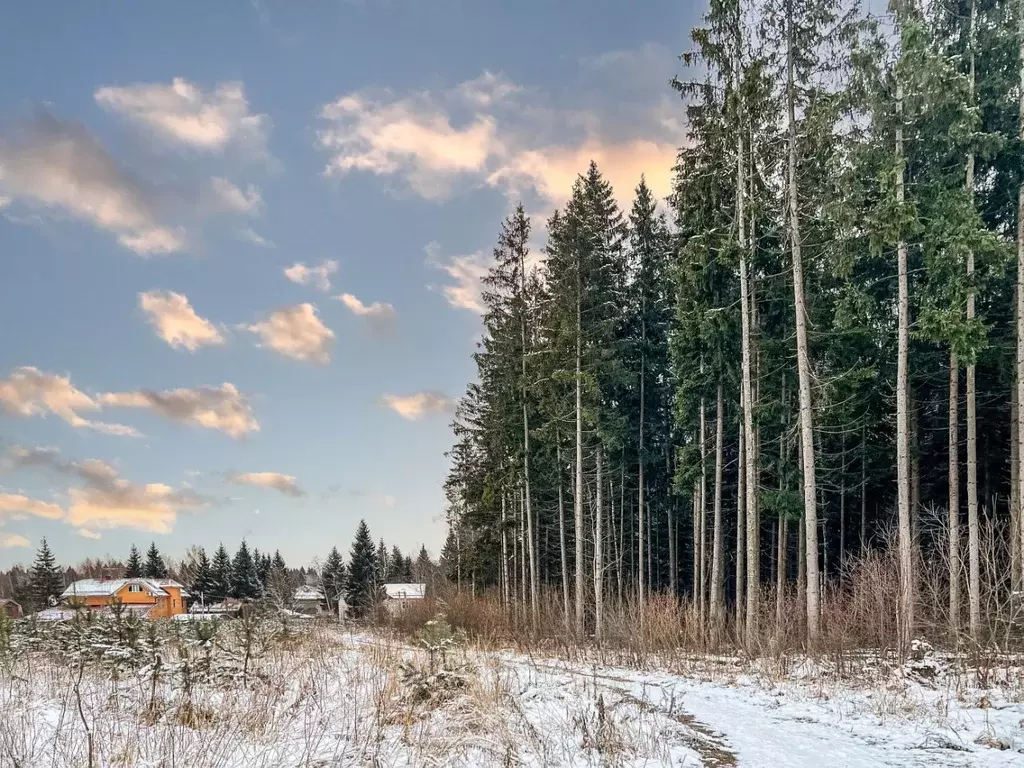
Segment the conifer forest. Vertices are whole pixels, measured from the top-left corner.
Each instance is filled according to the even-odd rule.
[[[1015,0],[895,0],[889,9],[855,8],[837,0],[713,0],[670,84],[682,101],[689,138],[678,152],[671,197],[658,200],[641,178],[634,189],[613,189],[594,163],[577,177],[567,202],[538,227],[520,206],[500,225],[485,286],[484,332],[475,356],[478,375],[459,402],[446,489],[450,532],[445,553],[462,588],[494,592],[527,623],[558,614],[568,632],[601,638],[607,611],[628,606],[642,626],[655,600],[686,599],[706,636],[752,645],[784,625],[816,644],[838,612],[873,617],[879,638],[906,645],[919,634],[983,641],[1022,590],[1024,439],[1019,417],[1024,396],[1024,6]],[[878,609],[859,614],[856,597],[876,572],[893,575]]]

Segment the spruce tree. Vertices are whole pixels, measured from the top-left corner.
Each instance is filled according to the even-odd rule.
[[[368,527],[364,520],[360,520],[350,554],[348,577],[346,585],[346,599],[351,617],[362,618],[368,615],[378,600],[380,587],[378,568],[378,559]]]
[[[144,574],[142,561],[140,553],[134,543],[131,547],[129,556],[124,573],[124,578],[141,578]]]
[[[261,596],[263,592],[263,587],[256,564],[248,547],[247,542],[243,539],[231,563],[231,596],[240,600],[252,600]]]
[[[272,564],[272,568],[277,570],[284,571],[286,570],[286,565],[284,560],[279,551],[275,550],[273,557]]]
[[[221,542],[212,562],[211,571],[210,593],[206,596],[206,602],[220,602],[232,595],[232,564],[230,556]]]
[[[28,592],[32,601],[32,607],[36,610],[42,610],[57,600],[64,590],[64,580],[63,575],[48,545],[47,539],[43,538],[37,553],[36,558],[29,572],[29,583]]]
[[[346,569],[338,548],[333,546],[324,563],[321,579],[322,588],[329,605],[336,606],[338,596],[342,594],[346,585]]]
[[[143,573],[144,577],[148,579],[164,579],[168,578],[168,570],[154,541],[147,551],[147,555]]]
[[[213,568],[204,548],[199,548],[197,555],[197,562],[193,580],[188,589],[196,600],[200,600],[204,603],[216,602],[218,590]]]

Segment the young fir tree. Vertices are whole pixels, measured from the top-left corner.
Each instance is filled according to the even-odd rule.
[[[327,600],[332,609],[336,608],[339,595],[342,595],[346,584],[346,568],[341,555],[336,547],[333,546],[324,563],[321,579],[321,585]]]
[[[144,576],[143,565],[141,555],[134,543],[131,547],[129,557],[126,564],[124,572],[124,578],[140,578]]]
[[[189,590],[197,600],[201,600],[204,604],[216,600],[218,590],[213,568],[204,548],[199,548],[196,558],[196,566],[193,581],[189,586]]]
[[[351,617],[358,618],[366,617],[377,602],[380,587],[378,559],[366,521],[360,520],[350,553],[348,576],[346,587],[346,599]]]
[[[168,570],[158,549],[154,541],[147,551],[146,561],[143,572],[144,577],[148,579],[164,579],[168,578]]]
[[[211,566],[211,576],[210,591],[206,598],[206,602],[220,602],[232,595],[232,564],[230,555],[221,542],[214,556]]]
[[[273,557],[272,564],[272,568],[280,571],[284,571],[287,569],[286,564],[283,558],[278,550],[275,550]]]
[[[405,559],[399,547],[395,544],[388,558],[387,567],[386,582],[391,583],[407,583],[409,579],[406,574]]]
[[[247,542],[243,539],[231,563],[231,596],[240,600],[253,600],[259,598],[263,592],[263,587],[256,564],[248,547]]]
[[[64,580],[63,575],[48,545],[47,539],[43,538],[34,562],[29,572],[29,584],[28,591],[32,601],[32,607],[36,610],[41,610],[52,604],[64,592]]]

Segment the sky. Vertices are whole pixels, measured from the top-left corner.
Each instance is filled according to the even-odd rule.
[[[242,538],[297,565],[348,547],[361,517],[376,537],[414,553],[422,543],[436,557],[446,534],[443,484],[453,405],[474,375],[472,354],[481,329],[479,287],[502,219],[521,200],[535,225],[533,248],[544,247],[543,222],[568,197],[574,177],[595,159],[626,206],[642,173],[658,195],[667,195],[672,163],[684,136],[682,104],[668,85],[703,5],[669,0],[505,0],[363,0],[293,3],[253,2],[10,4],[0,14],[0,394],[0,568],[30,561],[43,536],[65,565],[88,557],[125,556],[132,542],[179,558],[190,545],[237,547]]]

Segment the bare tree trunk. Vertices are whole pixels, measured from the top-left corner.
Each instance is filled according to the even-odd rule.
[[[971,635],[977,642],[981,629],[981,601],[980,588],[981,580],[979,511],[978,506],[977,427],[975,365],[972,359],[966,370],[967,450],[967,489],[969,568],[969,619]],[[972,0],[970,10],[969,45],[969,86],[971,106],[974,106],[975,77],[976,1]],[[968,196],[973,206],[974,194],[975,153],[969,152],[966,161],[965,182]],[[971,287],[967,300],[967,316],[969,322],[975,318],[975,294]],[[973,250],[967,253],[967,271],[970,282],[974,279],[975,263]]]
[[[645,384],[645,358],[642,350],[641,360],[639,418],[638,479],[638,583],[638,606],[640,627],[643,631],[645,620],[645,592],[644,563],[645,488],[644,465],[645,467],[644,444]],[[642,334],[644,346],[646,341],[646,324],[642,323]]]
[[[1016,385],[1018,412],[1024,405],[1024,182],[1021,182],[1018,193],[1018,263],[1016,308],[1017,312],[1017,340]],[[1017,7],[1020,82],[1019,95],[1019,127],[1020,139],[1024,142],[1024,0],[1018,0]],[[1018,423],[1017,438],[1017,495],[1018,505],[1024,505],[1024,431]],[[1024,515],[1018,511],[1018,551],[1024,560]]]
[[[786,586],[788,531],[788,519],[783,515],[779,515],[777,522],[776,561],[776,629],[777,635],[781,636],[784,623],[784,602]]]
[[[667,508],[667,516],[669,559],[669,587],[671,595],[674,601],[678,596],[677,588],[678,558],[677,547],[677,523],[675,519],[675,501],[674,495],[669,497]],[[670,450],[666,446],[666,476],[671,478],[673,476]]]
[[[722,383],[720,379],[717,388],[715,467],[714,508],[710,606],[713,637],[716,643],[720,640],[724,622],[724,537],[722,511],[724,456],[724,404]]]
[[[600,441],[596,449],[596,499],[595,512],[594,573],[593,577],[595,601],[595,642],[600,643],[602,639],[603,623],[603,601],[604,569],[603,554],[604,547],[603,514],[603,455]]]
[[[742,640],[744,633],[745,588],[746,566],[745,562],[746,546],[746,520],[745,511],[746,507],[745,482],[745,444],[743,424],[741,418],[738,430],[737,506],[736,578],[736,629],[737,637]],[[740,395],[740,412],[744,411],[742,389]]]
[[[785,588],[787,573],[788,529],[788,521],[784,514],[779,514],[777,523],[776,582],[776,635],[781,638],[783,623]],[[784,476],[787,454],[786,448],[787,444],[788,408],[785,373],[783,371],[780,397],[781,409],[782,413],[780,418],[781,424],[779,444],[779,471],[778,484],[780,493],[785,490],[785,481]]]
[[[559,527],[560,560],[561,568],[565,625],[567,630],[571,627],[571,619],[569,578],[567,552],[563,483],[562,460],[560,436],[556,428],[555,440],[556,444],[556,456],[558,480],[558,505]]]
[[[583,454],[582,374],[582,334],[581,277],[577,268],[577,324],[575,374],[576,394],[576,454],[574,508],[575,540],[575,631],[578,637],[582,637],[584,631],[585,615],[584,576],[584,561]]]
[[[529,473],[529,415],[526,408],[526,393],[527,389],[526,374],[526,313],[524,307],[520,327],[522,338],[522,453],[523,497],[526,510],[526,550],[529,554],[529,601],[531,626],[536,632],[540,614],[537,598],[540,584],[537,573],[537,542],[534,536],[534,508],[530,502]],[[519,278],[524,304],[526,300],[526,268],[525,257],[523,254],[519,266]]]
[[[520,489],[519,499],[520,547],[520,551],[521,555],[520,560],[520,599],[525,616],[527,601],[527,558],[528,560],[527,549],[528,545],[526,534],[525,506],[522,488]]]
[[[959,490],[959,447],[958,426],[959,374],[957,356],[951,349],[950,356],[949,381],[948,476],[948,530],[949,588],[949,617],[951,634],[955,638],[959,630],[960,588],[960,559]]]
[[[806,603],[808,638],[812,645],[818,641],[820,633],[820,603],[817,531],[818,522],[816,502],[817,496],[815,457],[813,447],[813,418],[810,383],[810,364],[806,324],[806,314],[796,168],[797,138],[795,111],[793,16],[792,0],[787,0],[787,99],[788,121],[788,194],[789,208],[788,227],[792,259],[798,369],[800,430],[803,485],[804,513],[807,541],[807,578]]]
[[[797,580],[798,604],[806,605],[806,589],[807,585],[806,572],[807,559],[806,554],[807,549],[806,544],[806,527],[802,522],[797,527],[798,550],[797,563]]]
[[[861,445],[861,473],[860,496],[860,512],[859,553],[862,557],[866,551],[867,541],[866,485],[867,481],[866,464],[867,459],[866,426],[862,426]]]
[[[907,259],[907,244],[901,233],[897,246],[898,272],[898,350],[896,391],[897,413],[896,441],[900,587],[899,592],[899,636],[902,650],[908,649],[914,630],[914,585],[911,519],[909,438],[908,369],[909,337],[909,293]],[[896,88],[897,112],[896,145],[897,180],[896,187],[896,200],[898,208],[902,209],[905,199],[904,181],[903,92],[902,82],[897,80]]]
[[[698,559],[699,563],[699,579],[700,589],[698,602],[700,619],[702,628],[707,628],[707,595],[708,597],[706,540],[707,534],[707,514],[706,427],[705,402],[702,397],[700,405],[699,431],[700,435],[700,465],[701,469],[700,478],[699,541]]]
[[[846,529],[846,487],[845,432],[842,440],[843,446],[840,464],[841,468],[840,473],[840,513],[839,520],[840,536],[838,562],[839,572],[841,576],[845,555],[846,541],[845,537]]]
[[[501,500],[501,540],[502,562],[502,597],[504,605],[507,611],[511,601],[508,565],[508,548],[506,516],[507,494],[503,492]]]
[[[1010,500],[1011,560],[1011,587],[1015,592],[1022,589],[1022,558],[1021,537],[1016,535],[1022,524],[1021,519],[1018,491],[1018,435],[1020,427],[1019,422],[1019,406],[1017,400],[1017,387],[1014,379],[1011,394],[1010,456]]]
[[[741,340],[741,374],[744,405],[743,410],[743,428],[746,453],[742,468],[744,474],[745,488],[747,561],[745,635],[746,646],[752,647],[756,641],[758,632],[760,561],[759,554],[759,523],[756,507],[756,483],[753,458],[755,454],[754,434],[750,308],[749,303],[750,294],[748,274],[748,258],[746,236],[745,206],[746,186],[744,180],[745,149],[741,107],[741,116],[737,130],[737,212],[740,284]],[[737,39],[736,63],[739,69],[739,40]]]

